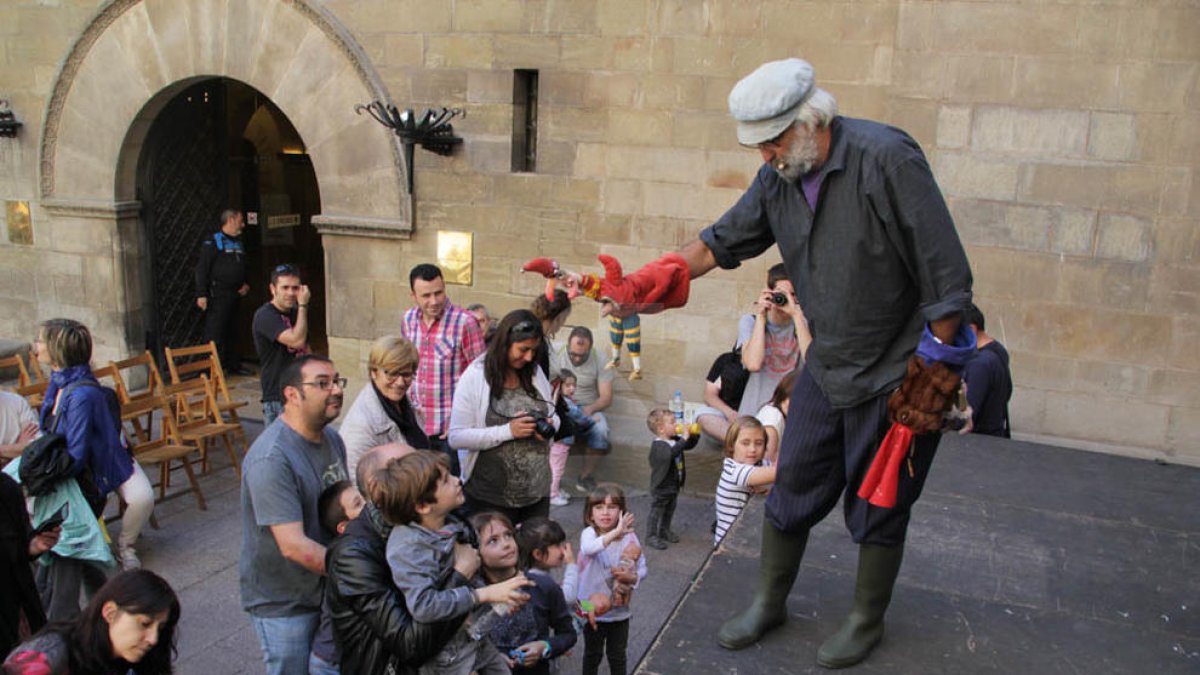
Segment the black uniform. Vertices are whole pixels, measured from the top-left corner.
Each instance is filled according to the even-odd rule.
[[[205,339],[215,341],[222,364],[227,372],[236,371],[240,365],[240,357],[236,350],[236,320],[240,297],[238,291],[246,282],[246,261],[244,248],[239,237],[232,237],[219,230],[202,241],[195,276],[195,297],[208,297]]]

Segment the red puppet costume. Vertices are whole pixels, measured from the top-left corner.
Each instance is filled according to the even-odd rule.
[[[947,207],[919,145],[903,131],[871,121],[839,116],[834,96],[816,87],[811,65],[795,58],[765,64],[736,84],[728,99],[740,144],[757,149],[764,162],[742,198],[694,241],[626,277],[612,258],[602,258],[604,277],[560,271],[551,261],[533,261],[532,266],[578,292],[611,304],[609,311],[651,313],[686,303],[690,279],[718,267],[730,269],[776,245],[814,337],[791,395],[789,414],[806,422],[785,427],[775,483],[766,504],[758,585],[749,608],[724,624],[717,639],[731,650],[747,647],[787,618],[786,600],[799,569],[810,529],[833,509],[844,493],[844,522],[860,550],[854,605],[847,618],[818,651],[817,662],[832,669],[852,665],[866,658],[883,636],[883,620],[900,567],[911,508],[919,497],[939,442],[943,413],[957,396],[959,360],[971,351],[959,334],[961,312],[970,302],[973,277]],[[864,499],[858,493],[877,454],[880,462]],[[894,421],[901,427],[888,446],[878,451]],[[891,507],[869,502],[880,485]]]

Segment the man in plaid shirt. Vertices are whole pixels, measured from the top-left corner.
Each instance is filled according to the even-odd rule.
[[[447,453],[454,475],[461,475],[457,452],[450,448],[446,440],[455,387],[467,365],[485,351],[483,333],[474,315],[450,302],[446,294],[442,271],[436,266],[428,263],[415,266],[410,273],[411,295],[416,305],[405,312],[401,326],[402,335],[415,345],[419,353],[419,363],[415,380],[409,395],[422,412],[425,432],[436,447]]]

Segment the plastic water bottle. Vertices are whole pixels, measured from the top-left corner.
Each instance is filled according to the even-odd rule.
[[[684,403],[681,391],[677,389],[669,403],[669,409],[674,414],[676,425],[684,425]]]
[[[511,611],[510,605],[504,601],[478,607],[470,614],[468,621],[469,625],[468,633],[472,640],[477,641],[483,639],[498,622]]]

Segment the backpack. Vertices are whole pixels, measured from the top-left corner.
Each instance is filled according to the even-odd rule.
[[[721,382],[719,397],[727,405],[736,411],[739,407],[751,373],[744,367],[741,357],[741,347],[736,345],[729,351],[721,354],[715,359],[711,368],[709,381],[715,381],[718,376]]]

